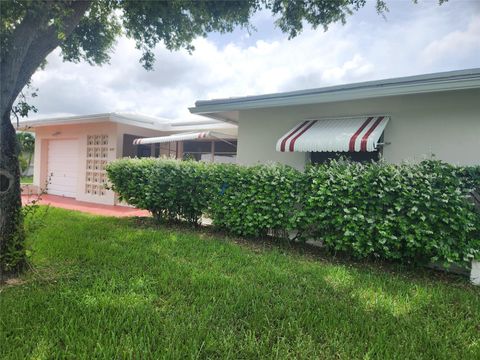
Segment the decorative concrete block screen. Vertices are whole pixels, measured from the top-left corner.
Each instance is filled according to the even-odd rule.
[[[104,184],[107,180],[106,170],[106,166],[108,163],[108,148],[109,142],[108,135],[87,135],[87,149],[86,172],[85,192],[90,195],[103,196],[105,195],[106,191]]]

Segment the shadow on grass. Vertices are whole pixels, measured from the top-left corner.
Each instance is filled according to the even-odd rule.
[[[324,262],[330,264],[341,264],[369,271],[380,272],[386,272],[410,279],[429,281],[440,281],[455,286],[465,288],[472,288],[465,273],[451,272],[446,269],[436,269],[413,263],[407,264],[376,259],[366,259],[360,260],[341,252],[335,253],[330,252],[324,248],[306,243],[289,241],[283,238],[267,237],[262,238],[242,237],[234,236],[217,229],[211,225],[196,227],[182,222],[168,223],[159,223],[151,218],[136,217],[136,218],[119,219],[123,224],[133,229],[152,229],[168,231],[180,231],[186,234],[192,234],[202,237],[207,237],[230,242],[247,247],[255,251],[276,250],[311,260]]]
[[[47,282],[34,279],[25,285],[10,289],[2,295],[2,304],[1,339],[5,346],[0,351],[1,358],[32,356],[41,353],[44,357],[113,358],[350,358],[477,358],[480,353],[480,318],[479,291],[449,277],[446,283],[430,277],[430,271],[419,275],[412,270],[405,273],[395,265],[346,261],[304,246],[279,244],[273,240],[244,240],[221,236],[206,229],[192,231],[186,228],[139,225],[138,220],[103,218],[64,212],[53,211],[56,228],[45,226],[33,240],[34,261],[45,268],[52,268],[60,277]]]

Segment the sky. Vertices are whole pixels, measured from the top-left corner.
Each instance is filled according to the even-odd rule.
[[[131,39],[119,38],[109,64],[101,66],[91,66],[86,63],[63,63],[57,50],[49,55],[47,66],[33,75],[32,86],[38,88],[37,97],[30,100],[39,111],[30,118],[38,118],[99,113],[116,111],[141,113],[176,120],[189,120],[195,117],[187,110],[198,100],[262,94],[429,73],[480,67],[480,0],[451,0],[439,7],[437,0],[419,0],[417,5],[408,0],[388,0],[389,12],[382,16],[377,14],[372,0],[367,0],[367,6],[348,18],[346,25],[334,24],[325,32],[321,29],[312,30],[308,25],[299,36],[291,40],[274,25],[275,20],[269,12],[256,13],[251,22],[258,31],[249,33],[241,28],[227,35],[215,34],[194,40],[195,51],[190,55],[185,51],[169,52],[159,44],[155,50],[156,58],[155,71],[147,71],[139,64],[140,54]]]

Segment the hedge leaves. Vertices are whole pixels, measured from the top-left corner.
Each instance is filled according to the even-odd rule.
[[[229,164],[209,164],[191,161],[149,159],[122,159],[109,164],[107,171],[113,188],[122,199],[137,207],[150,210],[157,219],[186,221],[199,225],[202,215],[211,218],[215,226],[237,235],[260,237],[269,234],[284,237],[295,232],[300,239],[320,239],[328,250],[346,252],[357,258],[377,258],[407,262],[420,262],[466,263],[480,255],[480,217],[466,198],[468,191],[479,186],[479,168],[459,168],[437,161],[425,161],[419,164],[354,163],[343,161],[333,161],[327,164],[308,166],[304,173],[283,165],[260,165],[248,167]]]

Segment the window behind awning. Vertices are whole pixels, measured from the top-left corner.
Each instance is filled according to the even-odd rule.
[[[390,118],[389,116],[357,116],[359,117],[339,118],[335,118],[316,120],[306,120],[298,124],[279,139],[276,145],[276,150],[282,152],[371,152],[376,151],[379,140]]]

